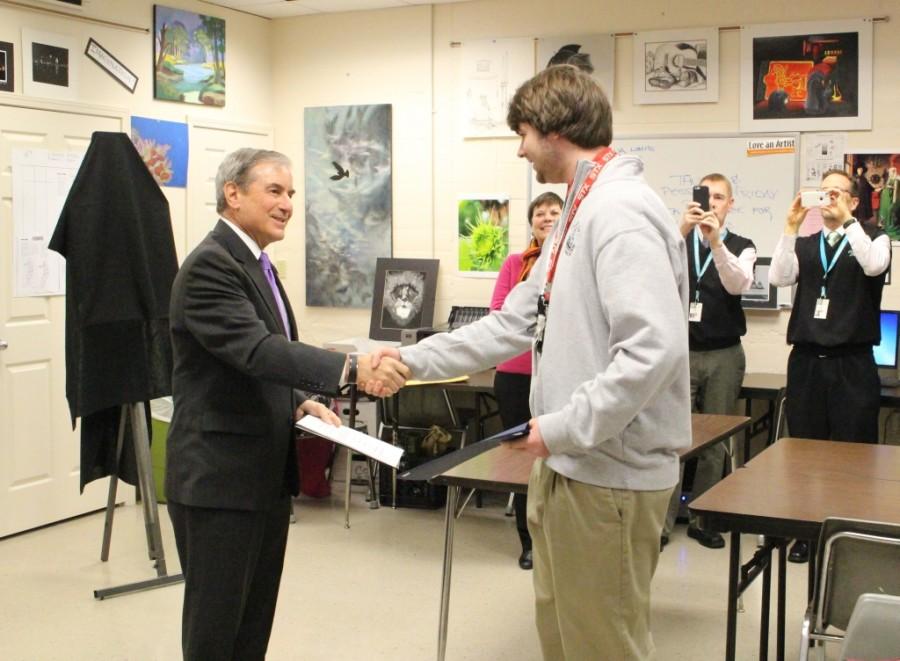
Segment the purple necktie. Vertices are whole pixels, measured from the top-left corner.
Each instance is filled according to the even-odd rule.
[[[286,336],[290,339],[290,327],[285,306],[277,284],[273,267],[268,255],[263,251],[260,256],[259,261],[268,283],[271,289],[276,302],[285,331]]]

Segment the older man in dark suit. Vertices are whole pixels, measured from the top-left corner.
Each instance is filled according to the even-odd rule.
[[[394,392],[402,385],[409,370],[397,363],[372,371],[368,356],[347,356],[300,343],[290,305],[264,248],[283,237],[292,212],[293,185],[289,159],[276,152],[242,148],[226,157],[216,176],[218,224],[186,259],[173,284],[170,317],[174,359],[173,386],[175,407],[168,440],[166,492],[185,581],[182,633],[183,657],[194,660],[264,659],[272,626],[287,537],[291,494],[297,494],[298,481],[292,427],[294,419],[306,412],[338,425],[340,420],[324,406],[307,398],[304,392],[335,393],[342,381],[384,383]]]

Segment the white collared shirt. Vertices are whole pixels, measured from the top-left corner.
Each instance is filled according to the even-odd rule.
[[[234,231],[237,235],[248,247],[258,261],[261,255],[262,249],[258,245],[248,234],[232,221],[220,216],[220,219]]]
[[[756,249],[751,247],[746,248],[737,256],[730,252],[722,241],[719,247],[712,250],[713,260],[719,275],[720,281],[727,292],[732,295],[738,295],[749,290],[753,280],[754,267],[757,257]],[[698,227],[693,228],[702,244],[705,240]],[[720,232],[720,239],[728,231],[724,227]]]

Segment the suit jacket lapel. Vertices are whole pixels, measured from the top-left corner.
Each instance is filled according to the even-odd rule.
[[[219,221],[213,231],[213,235],[223,244],[248,275],[254,284],[258,294],[266,305],[270,317],[266,321],[267,326],[271,331],[285,334],[274,296],[260,265],[244,242],[237,236],[233,230],[224,223]],[[287,300],[282,289],[282,300],[287,307]],[[289,316],[292,321],[292,316],[289,311]]]

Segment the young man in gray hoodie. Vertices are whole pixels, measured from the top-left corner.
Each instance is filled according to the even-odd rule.
[[[507,124],[522,138],[518,154],[532,162],[539,181],[570,184],[565,208],[529,278],[511,291],[502,309],[450,334],[439,334],[408,348],[379,350],[379,354],[401,357],[416,378],[432,379],[476,372],[532,348],[533,358],[530,434],[509,446],[537,455],[528,486],[528,526],[534,540],[534,580],[537,626],[545,659],[652,659],[655,655],[650,629],[650,585],[659,554],[659,539],[669,499],[679,475],[678,450],[691,442],[687,321],[688,276],[682,238],[667,208],[644,180],[640,160],[612,152],[611,106],[595,80],[569,65],[549,67],[519,87],[510,105]]]

